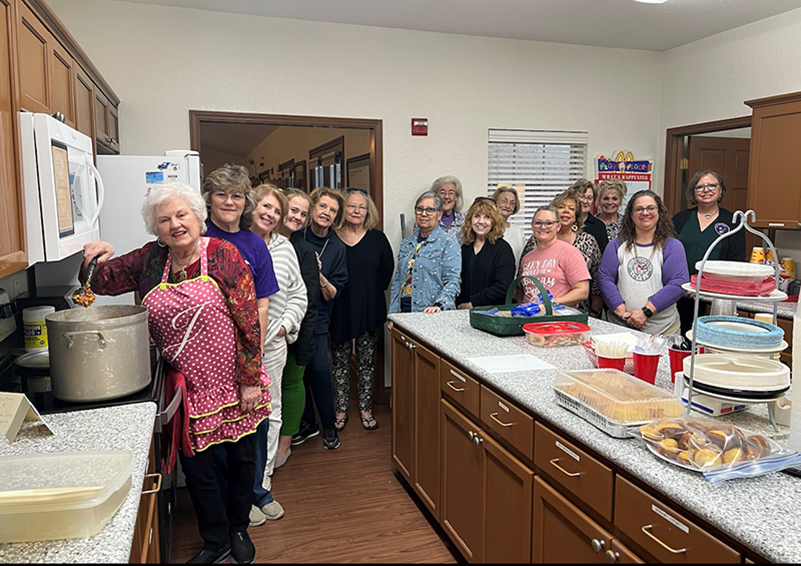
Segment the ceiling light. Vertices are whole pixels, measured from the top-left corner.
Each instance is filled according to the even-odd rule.
[[[661,4],[666,2],[668,0],[634,0],[634,1],[642,3],[655,4]]]

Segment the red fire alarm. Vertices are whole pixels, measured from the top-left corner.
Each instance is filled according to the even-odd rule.
[[[427,136],[428,124],[428,118],[412,118],[411,121],[412,136]]]

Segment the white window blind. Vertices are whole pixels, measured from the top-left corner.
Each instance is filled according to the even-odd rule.
[[[588,132],[489,129],[488,191],[490,195],[500,186],[510,186],[517,190],[521,203],[520,211],[509,219],[511,223],[521,226],[528,237],[531,233],[531,220],[534,212],[538,207],[549,204],[552,198],[566,189],[574,182],[586,175]]]

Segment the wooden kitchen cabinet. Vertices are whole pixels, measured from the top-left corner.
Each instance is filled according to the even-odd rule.
[[[748,193],[748,207],[756,212],[756,220],[752,225],[756,227],[787,229],[801,229],[801,162],[798,158],[801,153],[801,138],[798,134],[801,129],[801,92],[745,101],[753,109],[751,135]]]
[[[80,67],[76,67],[75,80],[75,98],[76,102],[75,107],[76,110],[75,115],[76,129],[88,136],[94,139],[95,134],[94,121],[94,86],[91,80],[85,72]]]
[[[118,112],[106,95],[99,89],[95,89],[95,136],[98,146],[98,153],[109,154],[119,154]]]
[[[442,490],[441,526],[469,561],[479,563],[529,563],[531,558],[531,532],[533,472],[488,435],[477,425],[447,401],[442,399]]]
[[[158,493],[161,487],[161,481],[160,474],[156,473],[156,461],[159,456],[155,452],[155,445],[151,442],[150,452],[143,485],[141,498],[136,519],[129,563],[134,564],[155,564],[160,562],[159,518],[158,513]]]
[[[534,481],[533,563],[571,563],[575,564],[628,563],[644,563],[641,559],[585,514],[556,491],[538,476]]]
[[[393,371],[392,404],[393,425],[392,432],[392,457],[399,471],[413,487],[435,518],[439,519],[440,479],[439,438],[440,359],[437,355],[404,334],[392,329],[392,353]]]
[[[49,45],[49,66],[51,101],[50,113],[61,112],[64,116],[64,122],[71,127],[75,127],[75,62],[69,53],[53,38]]]

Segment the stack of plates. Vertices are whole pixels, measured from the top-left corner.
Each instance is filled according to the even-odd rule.
[[[727,354],[702,354],[696,356],[693,378],[693,388],[716,395],[739,399],[762,400],[776,399],[790,388],[790,372],[788,367],[780,362],[751,356]],[[683,366],[685,378],[689,381],[691,357],[686,357]]]
[[[725,282],[748,284],[759,284],[766,278],[775,275],[775,268],[767,264],[750,263],[735,261],[713,260],[708,260],[704,266],[703,277]],[[696,262],[696,270],[700,270],[702,261]]]
[[[711,346],[718,346],[729,349],[737,348],[744,350],[767,350],[780,348],[783,341],[784,331],[778,326],[757,320],[745,318],[725,316],[705,316],[698,318],[695,327],[696,340],[700,343]]]

